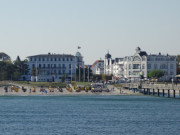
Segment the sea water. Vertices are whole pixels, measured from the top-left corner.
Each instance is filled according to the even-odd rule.
[[[27,97],[10,96],[6,97],[0,97],[0,135],[180,135],[180,99],[172,99],[158,97],[148,96],[37,96]]]

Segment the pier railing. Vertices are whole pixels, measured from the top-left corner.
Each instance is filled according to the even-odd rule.
[[[143,88],[154,89],[165,89],[176,90],[180,90],[180,84],[175,85],[177,84],[150,84],[136,83],[125,83],[121,85],[126,88],[135,88],[139,89],[137,88],[145,89]]]

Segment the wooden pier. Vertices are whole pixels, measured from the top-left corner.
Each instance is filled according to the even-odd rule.
[[[151,95],[164,97],[171,98],[169,97],[176,98],[180,98],[180,84],[177,85],[173,84],[148,84],[132,83],[126,83],[122,85],[125,88],[131,90],[135,92],[135,91],[139,91],[139,92],[144,94],[145,95]]]

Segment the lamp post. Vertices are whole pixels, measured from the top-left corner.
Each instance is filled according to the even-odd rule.
[[[171,80],[172,82],[172,90],[174,90],[174,86],[173,82],[174,80],[173,79],[173,75]]]

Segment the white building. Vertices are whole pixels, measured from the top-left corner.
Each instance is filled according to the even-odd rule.
[[[104,60],[98,60],[96,61],[95,61],[91,67],[92,73],[95,74],[104,74]]]
[[[112,59],[110,53],[109,55],[109,51],[105,56],[104,63],[104,74],[107,75],[112,75],[113,73],[113,68],[114,60]]]
[[[168,55],[163,55],[160,53],[157,55],[151,55],[153,54],[148,55],[145,51],[140,51],[142,50],[138,47],[137,46],[135,54],[131,56],[127,56],[123,58],[117,58],[114,60],[112,59],[110,54],[108,53],[105,58],[106,65],[104,71],[109,74],[113,74],[114,77],[127,79],[133,81],[138,81],[140,77],[140,75],[143,75],[147,80],[149,72],[153,70],[160,70],[164,71],[165,75],[160,79],[165,80],[169,80],[176,75],[176,68],[177,60],[176,56],[171,56],[167,54]]]
[[[43,54],[31,56],[28,57],[28,64],[30,71],[31,77],[31,81],[48,82],[53,82],[53,81],[57,82],[61,82],[61,79],[64,74],[67,80],[71,80],[71,77],[75,76],[76,71],[76,67],[82,66],[83,67],[84,67],[84,63],[83,58],[80,52],[77,52],[75,56],[74,55],[60,54],[53,54],[49,53],[47,54]]]
[[[115,60],[113,66],[113,76],[116,78],[114,79],[121,78],[119,79],[124,78],[124,68],[123,70],[124,63],[123,58],[115,58]]]

